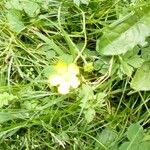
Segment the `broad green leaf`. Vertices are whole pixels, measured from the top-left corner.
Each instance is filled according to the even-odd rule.
[[[149,91],[150,89],[150,61],[148,61],[144,63],[136,72],[131,82],[131,87],[137,91]]]
[[[110,129],[104,129],[101,133],[97,135],[97,139],[106,147],[110,150],[111,150],[115,148],[117,149],[117,144],[116,146],[117,142],[118,134],[114,131]],[[101,146],[97,144],[94,146],[98,148],[96,150],[102,149],[103,150],[103,146],[102,148]]]
[[[150,141],[145,141],[147,142],[144,142],[133,144],[130,142],[126,142],[121,145],[119,149],[120,150],[150,150]]]
[[[137,123],[133,124],[131,124],[129,128],[128,127],[127,136],[130,141],[129,142],[125,142],[120,146],[119,150],[149,150],[150,148],[150,141],[146,141],[149,139],[145,138],[146,136],[144,138],[144,132],[142,126],[141,126]],[[143,140],[147,140],[145,141]]]
[[[11,9],[22,10],[22,4],[21,6],[20,0],[13,0],[6,2],[5,8],[6,7],[7,9]]]
[[[24,1],[22,2],[22,6],[26,14],[28,14],[28,16],[33,17],[37,15],[40,11],[40,6],[35,2],[27,0],[28,1]]]
[[[10,27],[12,31],[19,33],[20,32],[25,28],[24,23],[22,21],[21,13],[19,11],[15,10],[9,10],[8,14],[7,15],[7,19]]]
[[[124,143],[120,146],[119,150],[139,150],[139,144],[133,144],[130,142],[126,142]]]
[[[128,139],[133,143],[137,143],[141,141],[142,141],[142,140],[144,136],[144,132],[142,126],[141,126],[137,123],[133,124],[132,123],[128,129],[127,134]]]
[[[144,39],[150,35],[150,21],[149,17],[150,15],[150,11],[149,7],[145,6],[135,11],[133,11],[133,15],[130,17],[125,21],[114,27],[110,27],[110,28],[104,30],[104,33],[97,42],[96,49],[100,54],[107,55],[117,55],[125,53],[130,50],[132,50],[135,46],[139,44],[143,46],[146,43]]]
[[[145,141],[147,142],[142,142],[139,146],[139,150],[150,150],[150,141]]]

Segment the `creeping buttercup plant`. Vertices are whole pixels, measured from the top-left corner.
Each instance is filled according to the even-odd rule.
[[[30,150],[107,150],[150,150],[150,130],[149,126],[150,118],[150,21],[150,4],[149,0],[49,0],[1,0],[0,3],[0,150],[19,150],[23,149]]]

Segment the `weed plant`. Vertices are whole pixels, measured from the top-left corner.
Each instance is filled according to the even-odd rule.
[[[1,0],[0,3],[0,150],[60,150],[64,149],[69,150],[150,150],[150,144],[150,77],[150,0]],[[78,80],[77,86],[71,86],[70,82],[74,79],[69,80],[69,88],[67,92],[60,92],[57,88],[57,84],[50,85],[50,76],[56,74],[55,69],[59,61],[68,66],[73,63],[79,71],[75,79]],[[69,77],[63,76],[67,82]],[[64,69],[59,67],[60,73]],[[67,88],[64,83],[62,89]]]

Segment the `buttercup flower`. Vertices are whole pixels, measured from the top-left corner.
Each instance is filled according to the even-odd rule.
[[[80,81],[79,80],[76,76],[72,76],[74,77],[71,77],[70,82],[70,86],[75,89],[76,88],[80,85]]]
[[[55,74],[57,75],[51,75],[49,79],[49,82],[51,86],[56,86],[60,84],[63,80],[62,76]]]
[[[74,64],[70,64],[68,67],[68,72],[73,73],[71,74],[78,75],[79,74],[79,70],[78,66]]]
[[[62,61],[60,61],[56,64],[55,68],[57,73],[60,74],[65,74],[67,71],[67,64]]]
[[[50,86],[58,86],[58,91],[60,94],[64,94],[64,95],[68,93],[69,93],[70,89],[71,88],[75,89],[76,88],[80,85],[80,82],[77,76],[79,74],[79,70],[78,66],[74,64],[70,64],[68,65],[65,63],[61,61],[59,61],[54,67],[56,71],[57,72],[49,77],[49,82]]]
[[[59,85],[58,90],[58,91],[60,94],[64,94],[64,95],[70,92],[69,91],[70,86],[68,82],[63,82]]]

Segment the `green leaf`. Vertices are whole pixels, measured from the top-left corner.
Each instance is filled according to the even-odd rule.
[[[134,56],[130,58],[127,60],[127,63],[131,65],[131,66],[135,68],[139,68],[144,62],[144,60],[138,56]]]
[[[77,5],[79,6],[80,4],[80,0],[74,0],[73,2]]]
[[[126,63],[128,62],[126,62],[121,58],[120,60],[121,64],[121,68],[124,74],[125,74],[130,77],[131,77],[133,71],[133,67],[130,66]]]
[[[4,106],[4,105],[8,105],[9,101],[11,101],[17,98],[17,97],[13,95],[6,92],[5,92],[1,94],[0,95],[0,108]]]
[[[0,112],[0,123],[7,122],[5,121],[11,120],[15,118],[12,114],[5,112]]]
[[[110,129],[104,129],[98,136],[97,134],[97,139],[106,147],[110,150],[115,148],[118,149],[116,147],[118,146],[116,145],[117,143],[118,134],[114,131]],[[94,146],[98,148],[96,149],[102,149],[104,148],[97,144]]]
[[[150,150],[150,141],[145,141],[147,142],[142,142],[139,146],[139,150]]]
[[[95,110],[92,108],[90,108],[85,111],[84,112],[86,121],[88,122],[86,123],[89,123],[94,119],[95,115]]]
[[[28,1],[23,1],[22,4],[22,6],[26,14],[28,14],[28,16],[33,17],[37,15],[40,11],[40,7],[36,2],[30,1],[26,0]]]
[[[11,9],[22,10],[22,6],[20,2],[20,0],[12,0],[8,2],[7,1],[5,6],[7,9]]]
[[[50,50],[46,52],[46,58],[49,60],[55,57],[56,55],[55,51],[51,50]]]
[[[146,61],[150,61],[150,46],[147,47],[142,49],[141,52],[142,58]]]
[[[88,5],[90,0],[74,0],[74,3],[79,6],[81,3],[84,4]]]
[[[73,63],[73,56],[68,54],[63,53],[65,54],[61,55],[59,59],[67,64],[69,64]]]
[[[55,69],[53,65],[49,65],[51,66],[45,66],[45,67],[42,72],[43,72],[43,75],[46,79],[50,77],[49,76],[55,73]]]
[[[90,0],[81,0],[81,3],[88,5]]]
[[[21,14],[19,11],[15,10],[9,10],[8,14],[7,15],[7,19],[9,23],[9,25],[12,31],[19,33],[25,28],[24,23],[20,20],[22,19]]]
[[[120,150],[150,150],[150,141],[145,141],[147,142],[144,142],[136,144],[131,144],[131,142],[126,142],[121,145],[119,149]]]
[[[126,142],[124,143],[120,146],[119,150],[139,150],[139,144],[130,145],[132,144],[130,142]]]
[[[144,134],[142,126],[141,126],[137,123],[133,124],[132,123],[128,129],[127,134],[128,139],[133,143],[139,143],[141,140],[142,142],[142,140],[144,136]]]
[[[150,89],[150,61],[148,61],[144,63],[136,72],[131,82],[131,87],[137,91],[149,91]]]
[[[25,114],[18,113],[4,112],[0,112],[0,123],[3,123],[10,120],[17,119],[17,118],[24,119],[28,117],[28,114],[23,113]]]
[[[147,7],[145,6],[133,12],[132,11],[133,15],[128,19],[120,24],[114,27],[109,27],[107,30],[106,28],[103,35],[97,42],[96,49],[100,54],[107,55],[117,55],[125,53],[130,50],[132,50],[135,46],[139,44],[143,46],[145,43],[145,38],[149,36],[150,34],[150,21],[149,17],[150,15],[150,11],[149,6]]]

